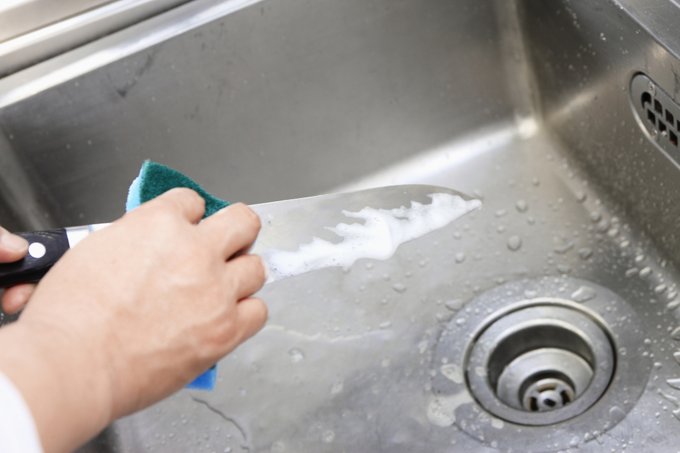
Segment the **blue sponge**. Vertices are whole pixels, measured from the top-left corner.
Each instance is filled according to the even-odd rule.
[[[130,186],[126,203],[127,212],[173,188],[184,187],[192,189],[205,199],[205,211],[204,218],[209,216],[229,205],[229,202],[217,198],[208,193],[195,182],[182,173],[158,163],[148,160],[143,163],[139,174]],[[216,379],[216,366],[212,366],[209,370],[197,377],[194,381],[187,385],[187,388],[210,390],[214,388]]]

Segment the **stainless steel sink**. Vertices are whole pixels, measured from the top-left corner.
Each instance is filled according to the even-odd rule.
[[[390,261],[360,261],[348,271],[327,269],[270,284],[260,293],[271,309],[267,328],[220,363],[217,389],[211,392],[185,390],[144,411],[114,423],[82,451],[352,452],[475,451],[676,451],[680,436],[680,332],[677,265],[680,261],[680,150],[672,147],[673,114],[680,99],[680,43],[672,27],[680,11],[674,2],[597,1],[291,0],[238,1],[196,0],[0,80],[0,223],[16,229],[106,221],[121,214],[126,189],[143,159],[152,158],[180,169],[223,197],[252,202],[391,184],[422,183],[448,186],[483,199],[483,208],[444,229],[402,246]],[[638,73],[650,80],[640,93],[630,88]]]

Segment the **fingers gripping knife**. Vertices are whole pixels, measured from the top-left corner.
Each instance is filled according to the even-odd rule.
[[[262,256],[269,271],[269,282],[327,267],[349,267],[358,259],[389,259],[401,243],[416,239],[436,229],[442,228],[459,217],[480,207],[481,202],[447,188],[423,185],[406,185],[377,188],[348,193],[332,194],[251,205],[262,221],[262,229],[251,252]],[[35,282],[44,276],[63,254],[93,232],[105,228],[108,223],[18,234],[29,241],[28,256],[16,263],[0,264],[0,288],[20,283]],[[194,190],[206,200],[204,219],[230,204],[211,195],[184,174],[154,162],[146,161],[130,188],[126,207],[128,211],[175,187],[186,187]],[[188,386],[193,388],[210,389],[214,387],[216,374],[214,366]]]

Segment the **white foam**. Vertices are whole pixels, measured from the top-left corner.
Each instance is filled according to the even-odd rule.
[[[379,209],[367,207],[356,212],[342,211],[346,217],[363,220],[363,223],[343,223],[327,228],[341,238],[340,242],[335,243],[316,237],[310,242],[302,245],[296,251],[270,250],[264,253],[263,257],[269,268],[269,282],[327,267],[341,267],[346,269],[359,259],[364,258],[386,260],[393,256],[399,246],[445,226],[465,214],[482,206],[479,200],[465,200],[459,196],[447,193],[436,193],[429,195],[433,202],[426,204],[412,201],[409,208],[404,206],[394,209]]]

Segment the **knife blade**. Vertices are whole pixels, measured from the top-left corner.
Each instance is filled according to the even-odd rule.
[[[426,185],[401,185],[375,188],[345,193],[330,194],[249,205],[261,218],[262,228],[251,252],[262,256],[269,270],[269,282],[326,267],[350,267],[358,258],[388,259],[402,243],[415,239],[444,226],[461,216],[480,207],[481,202],[449,188]],[[28,256],[18,262],[0,264],[0,288],[22,283],[39,281],[68,249],[72,248],[89,235],[109,225],[105,223],[40,231],[17,233],[29,242]]]

